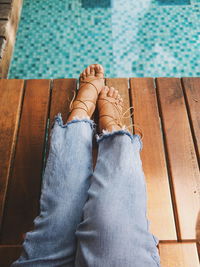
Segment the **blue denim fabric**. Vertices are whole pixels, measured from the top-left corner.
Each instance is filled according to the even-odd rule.
[[[34,220],[34,230],[26,233],[25,239],[23,243],[23,251],[19,259],[13,263],[12,267],[22,266],[53,267],[63,266],[68,267],[155,267],[160,266],[160,261],[157,246],[159,239],[149,232],[149,222],[146,216],[146,186],[140,158],[140,151],[143,147],[139,135],[131,135],[128,131],[124,130],[108,133],[104,132],[101,136],[96,136],[99,147],[97,162],[94,172],[92,167],[92,142],[95,126],[92,120],[84,119],[76,119],[64,125],[61,116],[57,115],[51,135],[51,141],[49,154],[43,179],[40,203],[40,214]]]

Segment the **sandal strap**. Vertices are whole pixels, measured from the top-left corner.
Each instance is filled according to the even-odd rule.
[[[144,134],[141,127],[137,124],[133,123],[133,124],[128,125],[130,126],[126,126],[127,128],[135,126],[133,127],[139,129],[140,137],[141,135],[141,141],[144,137]]]
[[[102,104],[100,109],[99,112],[100,113],[104,105],[109,103],[113,105],[118,112],[118,113],[122,113],[121,112],[118,107],[118,103],[117,106],[115,101],[113,101],[113,102],[108,100],[108,99],[103,98],[99,98],[98,101],[100,100],[107,101]],[[122,107],[121,104],[120,106]]]
[[[115,104],[115,102],[110,101],[107,99],[103,98],[99,98],[98,101],[101,100],[107,101],[100,107],[99,113],[102,109],[102,106],[104,106],[104,104],[108,104],[109,103],[113,105],[117,110],[120,113],[122,113],[119,119],[109,115],[105,114],[100,115],[99,118],[104,117],[108,117],[112,119],[105,125],[105,128],[112,125],[117,125],[121,127],[123,126],[122,121],[123,119],[128,118],[133,115],[133,111],[132,112],[131,111],[129,115],[125,116],[126,113],[132,109],[133,110],[134,110],[134,108],[132,107],[130,107],[123,113],[119,110]],[[134,126],[134,128],[138,128],[140,133],[141,139],[142,140],[144,136],[144,134],[140,126],[136,124],[133,123],[125,127],[129,128]]]
[[[119,114],[120,118],[118,119],[119,118],[114,118],[114,117],[107,114],[103,114],[99,116],[99,118],[106,117],[108,117],[112,119],[106,124],[105,128],[111,125],[117,125],[121,127],[122,127],[122,119],[123,119],[122,115],[123,115],[121,111],[116,104],[116,103],[114,100],[113,102],[105,98],[99,98],[98,101],[101,100],[105,101],[101,106],[100,111],[99,109],[99,113],[101,113],[101,111],[104,105],[110,103],[108,104],[112,104],[115,108]]]
[[[82,109],[83,110],[88,114],[88,110],[85,109],[81,107],[74,107],[73,110],[78,109]],[[88,115],[88,116],[89,116],[90,115]]]
[[[95,104],[97,103],[89,99],[75,99],[76,95],[76,91],[74,89],[74,95],[70,103],[69,108],[70,112],[72,112],[72,110],[76,109],[80,109],[85,110],[89,117],[88,110],[89,112],[89,109],[86,103],[84,102],[89,102],[93,104],[93,105],[97,105]],[[96,80],[103,79],[105,78],[96,77],[98,78],[94,78],[87,81],[81,81],[82,85],[78,88],[80,89],[86,85],[87,84],[91,84],[95,89],[97,94],[97,98],[98,98],[98,94],[99,95],[97,87],[91,82]],[[80,106],[81,107],[77,106],[79,104],[77,103],[76,107],[75,105],[74,107],[74,103],[76,102],[78,102],[82,104],[86,107],[85,108]]]
[[[80,106],[79,105],[80,103],[84,105],[86,109],[83,109],[88,113],[89,111],[88,105],[84,102],[89,102],[93,104],[95,107],[95,105],[94,101],[88,99],[80,100],[82,99],[77,99],[75,100],[74,100],[70,108],[70,112],[75,109],[81,108],[82,110],[83,108]],[[78,102],[77,104],[74,102]]]
[[[97,87],[91,82],[93,81],[103,79],[105,78],[98,77],[96,78],[94,78],[87,81],[79,81],[83,84],[78,88],[80,89],[87,84],[88,84],[92,85],[95,89],[97,94],[97,98],[99,94],[98,91]]]
[[[111,124],[116,125],[117,125],[121,127],[122,127],[122,125],[121,121],[119,121],[115,118],[109,115],[100,115],[99,118],[106,117],[112,118],[111,119],[106,125],[106,126],[110,125],[110,122],[115,122]]]

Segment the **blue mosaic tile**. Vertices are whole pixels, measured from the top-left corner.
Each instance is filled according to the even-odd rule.
[[[106,8],[111,7],[111,4],[112,0],[100,0],[102,1],[96,0],[97,1],[93,0],[81,0],[82,6],[84,8],[98,8],[96,7]]]
[[[87,65],[97,62],[104,65],[107,77],[150,77],[167,76],[171,77],[190,76],[200,76],[199,66],[200,60],[200,0],[191,0],[189,5],[159,5],[157,0],[140,0],[136,1],[128,0],[108,1],[84,0],[24,0],[21,18],[18,29],[16,42],[9,72],[9,78],[22,78],[26,79],[37,78],[58,78],[71,77],[78,78],[79,74]]]
[[[190,1],[191,0],[157,0],[157,3],[160,5],[187,5],[191,4]]]

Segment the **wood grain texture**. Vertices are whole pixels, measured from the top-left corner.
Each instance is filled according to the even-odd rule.
[[[199,263],[196,245],[195,243],[167,243],[160,243],[159,245],[159,249],[161,260],[161,266],[164,267],[199,267]]]
[[[130,80],[131,90],[131,97],[134,108],[134,122],[140,126],[144,135],[143,142],[143,148],[141,152],[141,157],[147,185],[148,205],[148,217],[151,222],[150,227],[151,232],[155,234],[159,239],[166,240],[177,240],[176,232],[173,212],[171,198],[168,176],[165,158],[164,146],[163,145],[160,121],[157,104],[156,93],[154,86],[154,82],[152,78],[133,78]],[[165,225],[165,231],[163,231],[163,225]]]
[[[195,146],[196,146],[197,156],[199,160],[199,164],[200,162],[200,78],[192,77],[194,78],[184,78],[182,79],[183,87],[185,93],[187,106],[188,106],[188,110],[190,121],[192,128]]]
[[[127,78],[106,78],[106,85],[111,87],[111,86],[118,90],[120,94],[124,101],[124,107],[123,112],[124,112],[130,107],[129,90],[129,82]],[[124,124],[127,126],[128,126],[132,123],[131,119],[131,115],[130,117],[124,119],[122,122]],[[129,110],[126,114],[126,116],[130,115],[130,114]],[[132,131],[132,128],[129,129]]]
[[[6,29],[7,21],[3,21],[5,20],[1,21],[0,19],[0,35],[1,37],[5,37],[6,35]]]
[[[13,0],[0,0],[0,3],[10,3],[8,4],[12,3]]]
[[[74,95],[74,91],[76,91],[77,80],[75,79],[54,79],[53,82],[52,93],[51,97],[50,116],[49,129],[48,133],[49,135],[47,147],[47,155],[46,159],[47,159],[49,151],[50,137],[50,133],[53,126],[54,121],[55,117],[59,113],[61,113],[64,125],[66,123],[69,111],[69,106],[72,99]]]
[[[6,42],[5,38],[4,37],[0,37],[0,59],[1,59],[3,55]]]
[[[9,19],[6,19],[7,22],[6,27],[5,37],[6,39],[5,48],[3,54],[2,59],[0,62],[0,77],[3,78],[7,78],[8,74],[9,67],[13,51],[15,43],[16,35],[18,24],[20,18],[23,0],[13,0],[11,5],[10,6],[10,12]],[[5,1],[8,2],[10,1]]]
[[[12,263],[16,260],[17,260],[21,253],[22,247],[20,246],[14,246],[4,245],[0,245],[0,261],[1,267],[10,267],[11,263]]]
[[[9,17],[9,16],[11,9],[11,5],[8,3],[9,4],[5,3],[7,4],[0,3],[0,19],[8,19]]]
[[[4,207],[7,189],[8,181],[10,173],[11,165],[14,152],[15,145],[17,133],[21,107],[23,94],[23,90],[24,80],[6,80],[2,79],[0,82],[0,171],[0,226],[1,224]]]
[[[41,179],[43,160],[43,155],[45,135],[48,112],[50,89],[50,80],[28,80],[26,84],[24,100],[18,138],[15,159],[13,165],[13,171],[9,181],[8,192],[6,200],[5,211],[1,236],[1,244],[20,244],[23,240],[22,234],[32,229],[33,223],[33,219],[38,215]]]
[[[200,198],[198,191],[200,187],[200,180],[197,160],[189,124],[183,93],[180,80],[177,78],[157,78],[157,86],[163,123],[164,133],[171,177],[175,195],[174,203],[177,205],[177,214],[179,223],[178,228],[179,226],[178,239],[195,239],[196,235],[196,225],[199,208]]]
[[[62,115],[63,121],[65,123],[67,119],[69,111],[69,105],[72,98],[74,94],[73,93],[74,89],[76,92],[76,88],[77,80],[75,79],[56,79],[53,81],[52,96],[51,100],[50,119],[50,125],[52,125],[55,116],[59,113],[63,114]]]

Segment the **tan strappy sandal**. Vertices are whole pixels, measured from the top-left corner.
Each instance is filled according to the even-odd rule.
[[[114,117],[107,114],[103,114],[99,116],[99,118],[106,117],[107,117],[111,118],[110,122],[107,123],[105,127],[106,129],[108,126],[115,125],[115,126],[117,125],[123,129],[127,129],[134,126],[134,127],[139,129],[139,131],[141,139],[142,140],[144,136],[142,129],[136,124],[131,124],[128,126],[126,126],[122,123],[123,119],[128,118],[133,115],[133,111],[129,115],[125,116],[126,113],[132,109],[133,110],[134,110],[134,108],[132,107],[128,108],[123,114],[122,111],[118,108],[119,104],[122,108],[122,105],[121,105],[114,100],[113,102],[107,99],[103,98],[99,98],[98,101],[101,100],[106,101],[101,107],[99,111],[99,113],[101,113],[102,107],[106,104],[108,103],[113,105],[114,106],[116,111],[117,111],[119,115],[117,117],[119,118],[114,118]]]
[[[88,115],[90,117],[88,113],[89,113],[89,109],[86,103],[84,102],[89,102],[96,106],[96,101],[95,101],[88,99],[75,99],[76,95],[76,91],[74,91],[74,95],[70,103],[69,108],[70,114],[73,110],[77,109],[81,109],[85,111]],[[97,98],[95,99],[99,99],[98,98],[99,93],[97,87],[91,82],[100,79],[105,79],[103,78],[97,77],[92,79],[91,79],[88,81],[81,81],[81,83],[83,83],[79,88],[79,90],[87,84],[88,84],[92,85],[94,89],[95,89],[97,94]],[[100,73],[104,74],[103,72]]]

